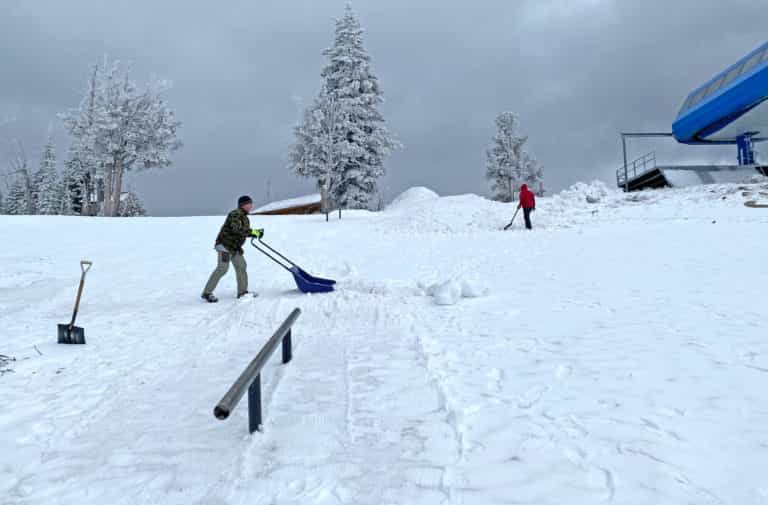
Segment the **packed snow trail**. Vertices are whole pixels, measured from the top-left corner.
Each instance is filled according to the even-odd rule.
[[[197,296],[214,262],[211,241],[222,218],[91,220],[59,218],[0,218],[4,239],[16,246],[0,250],[0,323],[6,331],[0,354],[16,357],[12,372],[0,375],[0,504],[184,504],[473,503],[590,504],[602,502],[679,504],[768,503],[768,360],[763,301],[768,214],[742,206],[755,187],[723,186],[627,195],[599,192],[600,204],[584,205],[583,187],[539,202],[533,233],[499,231],[514,209],[468,195],[440,199],[420,190],[382,214],[348,212],[343,221],[324,223],[322,217],[277,217],[262,221],[273,244],[314,272],[340,280],[338,292],[316,296],[299,295],[289,275],[248,251],[251,284],[262,296],[236,302],[232,275],[221,284],[219,305],[203,304]],[[245,402],[223,424],[211,415],[213,405],[294,306],[304,311],[295,326],[294,361],[282,367],[276,355],[264,371],[265,433],[248,436]],[[78,321],[86,330],[87,346],[57,346],[56,324],[69,319],[82,256],[93,260]],[[439,307],[419,286],[467,278],[489,289],[488,296]]]

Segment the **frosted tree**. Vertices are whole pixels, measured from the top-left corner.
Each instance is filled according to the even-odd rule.
[[[329,192],[339,208],[366,208],[376,193],[378,179],[385,174],[384,160],[399,144],[387,129],[379,107],[383,102],[383,94],[377,78],[370,68],[371,59],[362,42],[363,29],[348,3],[344,16],[336,21],[334,45],[323,53],[329,60],[321,75],[324,79],[322,94],[338,108],[338,119],[344,146],[338,152],[340,158],[335,165],[334,188]]]
[[[71,206],[71,211],[67,209],[65,214],[96,215],[98,211],[98,205],[99,195],[97,191],[99,179],[103,175],[102,162],[93,150],[95,143],[93,139],[94,128],[92,128],[96,120],[100,65],[94,65],[88,84],[88,89],[75,119],[72,112],[61,115],[68,127],[72,139],[65,164],[64,183],[72,199],[71,204],[63,202],[65,206]]]
[[[27,215],[32,214],[32,208],[26,181],[24,176],[17,176],[11,185],[6,199],[5,208],[7,214],[14,215]]]
[[[543,173],[543,168],[540,162],[534,157],[527,152],[523,152],[523,180],[528,185],[530,190],[538,196],[544,196]]]
[[[76,156],[72,156],[66,161],[62,181],[62,191],[61,208],[60,213],[64,215],[88,215],[87,206],[89,173],[87,168],[82,165]]]
[[[135,217],[146,216],[146,211],[139,197],[132,191],[130,191],[121,202],[119,215],[122,217]]]
[[[174,112],[164,103],[163,95],[169,88],[169,84],[163,81],[151,83],[146,89],[140,91],[129,77],[129,69],[118,62],[109,63],[106,58],[102,64],[96,66],[87,92],[79,108],[63,115],[64,123],[71,135],[81,163],[94,168],[97,177],[103,180],[104,193],[103,216],[114,216],[118,214],[124,176],[126,171],[170,166],[171,162],[171,153],[182,146],[177,136],[180,123],[176,120]]]
[[[6,209],[9,214],[20,215],[31,215],[36,213],[33,196],[34,188],[34,182],[33,177],[28,167],[28,163],[23,145],[20,141],[16,141],[13,146],[10,162],[11,171],[7,174],[14,177],[14,182],[10,185],[6,205]]]
[[[40,163],[40,167],[34,178],[34,186],[33,197],[38,214],[44,214],[48,215],[57,214],[61,212],[62,186],[56,168],[56,163],[55,146],[52,138],[49,134],[48,140],[44,148]]]
[[[296,139],[289,154],[289,168],[297,175],[316,180],[321,196],[321,211],[326,214],[326,221],[331,208],[331,197],[342,174],[341,168],[342,154],[345,150],[347,144],[340,119],[340,107],[333,97],[321,91],[321,94],[305,112],[303,122],[295,127],[294,132]]]
[[[497,132],[493,139],[491,147],[486,151],[486,178],[492,182],[492,189],[494,193],[494,199],[504,202],[514,201],[516,193],[523,179],[524,162],[523,147],[528,138],[519,134],[519,121],[516,115],[510,112],[501,112],[496,119]]]
[[[7,213],[5,202],[6,204],[5,199],[2,191],[0,191],[0,215],[8,214]]]

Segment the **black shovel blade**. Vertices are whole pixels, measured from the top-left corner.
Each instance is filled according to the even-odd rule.
[[[82,327],[72,326],[69,324],[58,324],[58,344],[85,344],[84,330]]]

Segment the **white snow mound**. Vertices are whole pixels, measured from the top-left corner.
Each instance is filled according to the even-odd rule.
[[[592,204],[598,203],[608,195],[610,191],[606,185],[601,181],[594,181],[590,183],[579,182],[555,195],[556,198],[576,204],[584,202]]]
[[[412,187],[400,194],[387,208],[387,210],[406,210],[416,205],[422,204],[439,198],[439,195],[435,192],[425,187]]]
[[[457,282],[452,280],[443,283],[431,286],[428,291],[432,296],[435,304],[440,305],[455,305],[460,299],[462,295],[462,286]]]

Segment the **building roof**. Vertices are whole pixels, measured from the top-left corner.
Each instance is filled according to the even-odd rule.
[[[304,206],[314,204],[318,204],[321,202],[321,198],[320,194],[312,194],[294,198],[272,202],[253,210],[252,213],[260,213],[277,211],[278,210]]]

